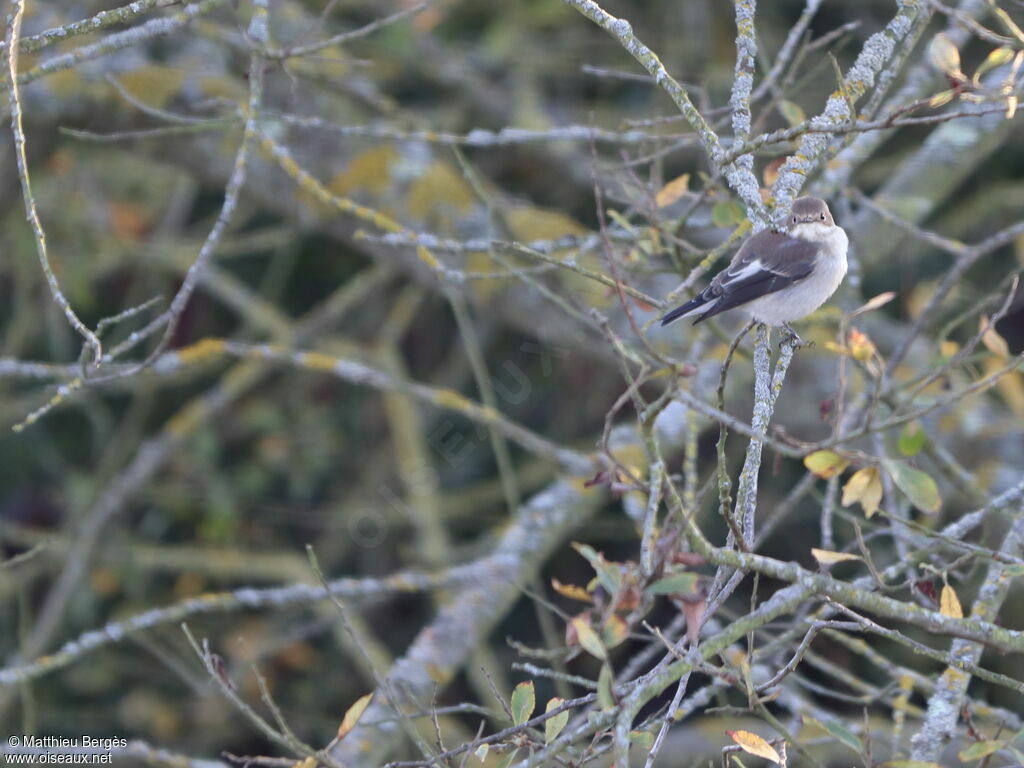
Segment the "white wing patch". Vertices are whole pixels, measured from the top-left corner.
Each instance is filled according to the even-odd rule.
[[[754,259],[735,272],[727,271],[722,281],[723,287],[735,282],[741,282],[763,271],[764,267],[760,259]]]

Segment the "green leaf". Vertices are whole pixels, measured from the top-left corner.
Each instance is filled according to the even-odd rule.
[[[510,751],[507,755],[500,760],[494,768],[508,768],[513,762],[519,750],[516,748]]]
[[[599,706],[601,710],[607,710],[615,707],[616,703],[612,689],[613,676],[611,667],[606,661],[602,666],[599,676],[597,694]]]
[[[568,723],[570,711],[566,710],[545,720],[545,744],[549,744],[553,742]],[[546,714],[564,703],[564,699],[556,697],[549,699],[545,709]]]
[[[849,465],[848,461],[834,452],[827,450],[820,450],[811,453],[804,458],[803,462],[806,468],[819,478],[827,479],[842,473]]]
[[[793,102],[786,100],[781,100],[778,104],[778,108],[783,117],[791,127],[798,125],[806,120],[805,114],[802,108]]]
[[[958,753],[959,759],[963,762],[968,762],[981,759],[990,755],[1004,748],[1007,743],[1007,739],[1001,739],[997,740],[979,741],[966,748]]]
[[[670,574],[647,586],[644,591],[650,595],[658,595],[683,594],[692,595],[697,593],[698,574],[687,571],[679,571]]]
[[[654,746],[655,736],[652,732],[644,730],[634,730],[629,732],[628,737],[630,742],[637,745],[643,749],[649,750]]]
[[[885,459],[883,463],[898,488],[904,493],[914,506],[923,512],[930,513],[936,513],[942,504],[935,481],[926,473],[912,467],[904,462]]]
[[[535,708],[535,698],[534,685],[532,681],[526,681],[518,684],[515,688],[511,697],[511,707],[514,725],[521,725],[529,720]]]
[[[729,228],[737,226],[746,218],[746,212],[744,207],[738,202],[734,200],[729,200],[716,203],[712,208],[711,218],[713,226],[723,228]]]
[[[844,726],[838,722],[834,721],[828,721],[824,723],[825,729],[841,743],[851,748],[859,754],[863,753],[863,745],[861,741],[857,736]]]
[[[602,554],[585,544],[574,542],[572,545],[593,567],[601,584],[610,595],[617,595],[621,582],[621,571],[617,565],[606,560]]]
[[[919,422],[913,421],[905,425],[898,439],[898,449],[903,456],[914,456],[922,450],[926,443],[927,437]]]

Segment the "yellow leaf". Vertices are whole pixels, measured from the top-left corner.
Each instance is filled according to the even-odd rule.
[[[852,554],[814,548],[812,548],[811,553],[820,565],[829,565],[840,562],[862,560],[861,556]]]
[[[1010,355],[1007,343],[1003,337],[998,332],[992,324],[988,316],[982,316],[979,320],[979,330],[982,334],[982,342],[988,350],[997,356],[1004,359],[1008,359]]]
[[[219,75],[198,76],[198,90],[202,96],[212,99],[221,98],[234,101],[245,99],[247,95],[247,90],[241,81],[237,78]]]
[[[451,680],[452,674],[450,667],[441,666],[429,661],[426,665],[426,670],[431,679],[439,685],[444,686]]]
[[[340,197],[345,197],[359,190],[364,190],[379,196],[392,186],[390,167],[399,159],[398,150],[392,146],[386,145],[369,149],[354,156],[346,168],[333,177],[328,186],[331,192]]]
[[[655,201],[659,208],[666,207],[679,200],[688,190],[688,186],[691,174],[687,173],[681,175],[669,182],[656,194]]]
[[[963,610],[957,594],[953,588],[946,584],[942,590],[940,600],[940,611],[942,615],[953,618],[963,618]]]
[[[452,210],[458,213],[465,214],[471,210],[475,198],[472,189],[455,167],[441,160],[433,163],[416,179],[409,185],[407,203],[411,215],[418,219],[423,219],[436,210]]]
[[[779,171],[786,159],[785,157],[779,157],[769,163],[765,168],[762,175],[764,184],[769,187],[773,186],[778,179],[779,175]]]
[[[361,697],[347,710],[339,727],[337,733],[337,740],[342,740],[353,729],[364,712],[372,699],[374,693],[370,693]]]
[[[185,71],[179,68],[156,65],[144,65],[123,73],[118,79],[122,88],[137,100],[150,106],[164,108],[180,90],[185,80]]]
[[[806,468],[818,477],[827,479],[842,473],[849,464],[847,460],[832,451],[820,450],[812,453],[804,458],[803,462]]]
[[[552,588],[561,595],[568,598],[584,602],[593,603],[592,595],[585,589],[576,585],[562,583],[556,579],[552,579]]]
[[[586,233],[585,227],[571,217],[559,211],[530,206],[515,206],[505,211],[505,219],[515,239],[528,242],[539,240],[557,239],[569,235],[581,235]]]
[[[918,318],[933,298],[939,285],[939,279],[932,280],[918,280],[907,290],[903,292],[903,299],[906,313],[909,317]],[[959,297],[960,287],[955,283],[947,295],[947,299],[951,304],[956,302]]]
[[[878,309],[892,301],[898,294],[893,291],[888,291],[875,296],[853,312],[850,316],[855,316]]]
[[[849,356],[851,353],[849,349],[832,341],[826,341],[824,344],[824,348],[831,352],[836,353],[834,354]]]
[[[1013,49],[1007,46],[1002,46],[991,51],[979,67],[975,73],[975,83],[979,83],[981,75],[1010,61],[1014,54]]]
[[[602,660],[607,658],[607,652],[600,639],[587,618],[583,616],[576,616],[571,621],[571,625],[575,632],[581,646],[590,654]]]
[[[931,63],[944,73],[956,77],[963,77],[960,66],[960,57],[957,45],[944,33],[938,33],[930,43],[928,52]]]
[[[941,92],[932,97],[929,101],[929,106],[935,108],[943,106],[952,101],[955,95],[954,91],[950,89]]]
[[[105,567],[98,567],[91,571],[89,577],[90,585],[93,591],[104,597],[110,596],[117,592],[121,586],[121,581],[113,570]]]
[[[877,511],[883,492],[879,469],[875,467],[866,467],[854,473],[843,487],[842,506],[849,506],[856,502],[860,503],[865,513],[866,517],[870,518]]]
[[[606,648],[614,648],[628,638],[629,634],[629,628],[625,621],[616,614],[611,614],[606,620],[602,629],[602,639]]]
[[[790,126],[793,127],[798,125],[806,120],[806,116],[802,108],[793,102],[786,100],[780,100],[778,107],[779,111]]]
[[[545,720],[545,744],[550,744],[561,732],[568,722],[570,712],[566,710]],[[549,713],[564,703],[564,699],[556,697],[550,699],[546,706],[545,713]]]
[[[146,208],[141,204],[134,202],[115,201],[108,204],[108,210],[111,228],[114,234],[121,239],[133,241],[137,241],[145,235],[150,225],[150,217]]]
[[[767,759],[777,764],[781,764],[781,758],[776,750],[762,737],[752,732],[741,730],[735,731],[725,731],[741,749],[749,754]]]
[[[58,98],[73,98],[76,94],[80,95],[85,89],[85,82],[83,78],[79,73],[72,69],[63,70],[55,72],[47,78],[47,84],[53,95]]]
[[[735,646],[730,646],[722,655],[724,660],[731,666],[739,669],[745,666],[749,666],[747,654]]]
[[[950,340],[943,340],[940,344],[940,355],[945,359],[950,359],[956,355],[960,350],[960,346],[956,341]]]
[[[855,328],[849,331],[849,336],[848,340],[852,356],[860,362],[865,362],[871,358],[876,352],[876,347],[867,335]]]
[[[1024,418],[1024,371],[1014,370],[1001,375],[996,381],[996,388],[1003,399],[1016,416]],[[1004,365],[994,358],[990,358],[982,364],[986,375],[996,374]]]
[[[1024,32],[1013,20],[1006,11],[1000,8],[993,7],[993,11],[999,18],[1006,27],[1019,41],[1024,42]]]

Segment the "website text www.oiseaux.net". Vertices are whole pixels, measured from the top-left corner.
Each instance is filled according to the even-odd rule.
[[[112,763],[113,751],[127,746],[127,740],[120,738],[96,738],[88,736],[72,737],[12,735],[4,740],[3,747],[0,751],[0,765],[100,765]]]

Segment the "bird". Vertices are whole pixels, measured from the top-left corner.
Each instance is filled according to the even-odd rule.
[[[789,324],[810,314],[830,298],[842,281],[847,271],[848,235],[835,222],[826,201],[813,197],[800,197],[793,202],[784,233],[767,228],[751,236],[737,252],[727,268],[718,273],[704,290],[694,298],[666,313],[661,320],[662,327],[680,318],[697,315],[693,325],[730,309],[742,309],[755,321],[769,325],[782,326],[798,340],[798,336]]]

